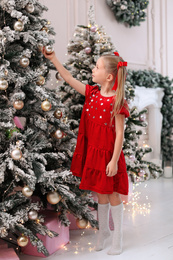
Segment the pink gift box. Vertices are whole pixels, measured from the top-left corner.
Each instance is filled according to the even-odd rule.
[[[44,245],[48,251],[50,255],[52,254],[61,248],[69,242],[69,227],[65,227],[63,224],[62,226],[60,222],[58,219],[58,213],[50,210],[46,210],[46,211],[40,213],[44,216],[45,216],[45,221],[44,225],[50,230],[54,231],[59,234],[57,237],[50,238],[49,236],[45,236],[38,234],[37,233],[38,238],[42,240]],[[46,257],[43,253],[39,253],[37,250],[37,247],[35,247],[29,242],[27,246],[22,248],[21,249],[22,253],[29,255],[32,255],[42,257]]]
[[[3,241],[5,240],[0,239],[0,250],[6,248],[8,248],[8,246],[7,242]]]
[[[3,248],[5,249],[0,249],[0,260],[19,260],[19,258],[15,252],[13,248]]]

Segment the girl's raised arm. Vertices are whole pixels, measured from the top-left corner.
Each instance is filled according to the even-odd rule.
[[[85,96],[85,88],[86,88],[85,84],[82,83],[74,78],[73,77],[69,71],[60,63],[55,54],[55,52],[52,52],[54,53],[48,55],[43,47],[43,52],[44,56],[50,60],[53,63],[57,70],[60,74],[63,79],[73,88],[78,92],[83,95]]]

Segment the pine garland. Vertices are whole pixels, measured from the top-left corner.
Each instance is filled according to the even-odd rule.
[[[171,80],[167,77],[162,76],[161,74],[153,71],[147,70],[142,71],[142,70],[135,71],[129,70],[128,73],[128,79],[133,86],[137,85],[138,86],[143,86],[147,88],[163,88],[164,92],[164,96],[162,100],[162,105],[161,112],[163,116],[162,126],[161,139],[161,149],[162,157],[163,161],[171,161],[173,157],[173,88],[172,84],[173,80]]]
[[[149,1],[147,0],[133,0],[135,1],[129,0],[125,0],[127,1],[121,0],[106,0],[107,5],[110,7],[114,14],[114,15],[118,22],[123,23],[128,26],[130,27],[135,26],[139,26],[140,24],[140,22],[145,21],[146,14],[145,9],[147,8]]]

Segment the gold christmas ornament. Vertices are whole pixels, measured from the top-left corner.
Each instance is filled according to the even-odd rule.
[[[33,193],[33,189],[32,191],[29,186],[25,185],[27,186],[25,186],[22,188],[22,192],[25,197],[31,197]]]
[[[22,57],[20,60],[20,65],[24,68],[28,67],[30,62],[28,58],[26,57]]]
[[[60,193],[59,195],[58,192],[54,191],[53,192],[49,192],[47,195],[47,200],[50,204],[54,204],[53,205],[58,203],[61,199]]]
[[[40,86],[44,85],[45,83],[45,78],[41,75],[40,75],[37,80],[36,84]]]
[[[48,44],[45,48],[46,54],[52,54],[54,50],[53,46],[49,45]]]
[[[32,3],[28,3],[25,8],[26,9],[28,13],[33,13],[35,9],[33,4]]]
[[[43,44],[42,43],[38,43],[37,47],[40,52],[42,52],[43,48]]]
[[[84,219],[79,219],[79,217],[76,221],[77,226],[82,229],[86,228],[88,224],[88,220]]]
[[[0,78],[0,90],[6,90],[8,88],[8,84],[7,80],[6,80],[2,78]]]
[[[28,218],[31,220],[36,220],[38,217],[38,212],[35,210],[30,210],[28,214]]]
[[[17,110],[21,110],[24,106],[24,102],[21,100],[17,100],[13,103],[13,107]]]
[[[41,107],[43,111],[50,111],[52,106],[50,102],[47,100],[46,100],[42,102]]]
[[[62,139],[64,135],[64,133],[59,129],[55,131],[53,135],[54,137],[54,138],[58,139]]]
[[[15,22],[14,25],[14,30],[17,31],[22,31],[24,29],[24,25],[22,21],[19,20]]]
[[[58,119],[60,119],[62,116],[62,111],[59,109],[57,109],[54,113],[54,117]]]
[[[12,150],[11,155],[12,159],[16,160],[20,160],[22,157],[22,153],[20,149],[18,148],[16,148]]]
[[[29,240],[27,236],[21,235],[23,236],[18,237],[17,242],[20,247],[24,247],[28,244]]]

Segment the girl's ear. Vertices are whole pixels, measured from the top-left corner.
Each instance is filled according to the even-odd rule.
[[[113,81],[114,77],[112,74],[108,74],[107,79],[109,82]]]

